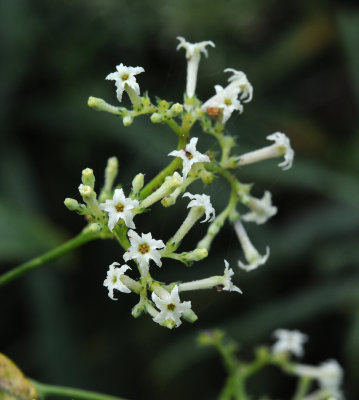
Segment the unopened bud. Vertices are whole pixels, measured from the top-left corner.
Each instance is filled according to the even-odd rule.
[[[163,120],[162,116],[158,113],[153,113],[150,118],[153,124],[154,123],[161,123]]]
[[[129,115],[126,115],[123,119],[123,124],[125,127],[130,126],[133,122],[133,117]]]
[[[81,195],[81,196],[85,198],[90,197],[94,194],[94,192],[93,188],[90,187],[92,186],[81,184],[80,184],[79,188],[78,188]]]
[[[88,168],[87,168],[82,171],[82,184],[90,186],[93,190],[94,186],[95,180],[94,174],[92,169]]]
[[[144,174],[140,173],[136,175],[132,182],[132,193],[133,195],[137,195],[143,187],[144,185]]]
[[[182,113],[183,111],[183,105],[179,103],[175,103],[175,105],[174,103],[170,109],[170,113],[171,112],[173,116],[176,116]]]
[[[139,303],[135,305],[132,309],[131,313],[134,318],[138,318],[144,311],[144,306],[141,304]]]
[[[65,206],[71,211],[74,211],[81,215],[87,214],[86,213],[87,209],[85,205],[81,204],[79,204],[77,200],[70,198],[66,198],[64,202]]]

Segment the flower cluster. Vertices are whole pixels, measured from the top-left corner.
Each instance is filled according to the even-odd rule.
[[[340,387],[342,383],[343,375],[343,371],[337,360],[329,360],[320,364],[320,366],[313,366],[305,364],[292,364],[291,369],[295,375],[315,380],[318,382],[319,389],[306,397],[306,398],[314,400],[333,398],[336,400],[342,400],[344,397]],[[272,349],[273,354],[278,355],[291,353],[296,356],[302,357],[304,353],[303,345],[308,339],[307,335],[304,334],[297,330],[290,331],[283,329],[278,329],[272,334],[277,340],[273,346]]]
[[[232,171],[252,163],[275,157],[284,157],[284,161],[278,165],[284,169],[291,168],[294,154],[289,140],[283,133],[277,132],[266,137],[274,144],[245,154],[238,154],[233,151],[236,144],[234,138],[225,134],[225,125],[234,111],[243,112],[245,104],[253,99],[253,88],[245,73],[228,67],[223,71],[230,74],[226,86],[215,85],[215,95],[202,102],[195,94],[201,55],[208,57],[208,48],[216,46],[210,41],[191,43],[179,36],[178,50],[183,48],[186,52],[187,68],[187,80],[183,103],[173,103],[159,98],[153,103],[148,94],[142,95],[136,75],[144,72],[143,67],[128,67],[121,63],[105,79],[115,81],[117,99],[121,103],[126,91],[132,107],[114,106],[101,99],[90,97],[88,103],[94,110],[107,112],[121,118],[125,126],[132,124],[135,118],[148,114],[152,123],[167,125],[176,135],[178,142],[175,150],[168,152],[170,163],[151,180],[145,183],[145,174],[139,173],[133,178],[131,191],[124,190],[120,185],[115,186],[119,163],[115,157],[109,159],[105,172],[104,186],[98,194],[95,189],[95,178],[92,170],[88,168],[83,171],[79,191],[83,200],[81,204],[74,199],[66,199],[65,204],[71,210],[85,216],[91,228],[104,238],[115,238],[122,248],[121,259],[130,265],[115,262],[110,265],[104,285],[108,290],[109,297],[115,300],[115,291],[139,294],[140,301],[131,312],[136,318],[142,313],[148,313],[154,321],[169,328],[178,327],[183,319],[193,322],[198,318],[191,308],[191,301],[180,301],[180,292],[215,288],[219,291],[243,292],[231,281],[235,274],[226,260],[223,274],[187,282],[178,281],[166,284],[153,278],[152,273],[157,274],[167,259],[176,260],[188,266],[207,257],[213,241],[227,221],[233,224],[245,261],[237,260],[238,270],[251,271],[266,263],[269,256],[269,247],[262,256],[250,241],[243,224],[249,222],[263,224],[278,211],[272,204],[270,192],[266,191],[262,199],[251,196],[251,186],[240,182]],[[179,198],[189,198],[187,210],[183,210],[183,221],[176,231],[165,242],[150,232],[142,233],[139,216],[157,206],[169,207],[175,205]],[[226,180],[230,188],[229,204],[217,214],[209,195],[205,193],[206,186],[221,177]],[[188,251],[178,252],[183,240],[199,221],[208,225],[206,232],[196,246]],[[205,142],[197,136],[191,136],[191,129],[197,123],[205,134],[213,136],[220,146],[220,155],[213,150],[202,151]],[[204,188],[195,194],[188,188],[196,181],[202,181]],[[139,279],[131,278],[128,273],[138,269]],[[242,216],[242,206],[247,209]]]
[[[222,392],[226,394],[227,398],[235,398],[238,391],[238,384],[240,384],[243,393],[247,392],[246,385],[248,378],[253,379],[253,375],[259,372],[263,374],[262,369],[268,366],[279,368],[285,374],[289,374],[293,381],[293,377],[298,380],[296,394],[291,398],[301,400],[345,400],[341,387],[343,379],[343,369],[336,360],[329,360],[322,363],[318,366],[297,363],[292,360],[292,354],[298,357],[302,357],[304,353],[303,343],[307,341],[309,337],[297,330],[278,329],[272,333],[276,340],[272,347],[264,346],[258,347],[255,352],[255,358],[251,361],[243,361],[237,357],[236,350],[241,347],[235,342],[226,338],[224,332],[218,330],[202,332],[198,338],[199,344],[203,346],[212,346],[218,350],[225,361],[226,365],[232,365],[228,370],[229,375],[226,380],[226,385]]]

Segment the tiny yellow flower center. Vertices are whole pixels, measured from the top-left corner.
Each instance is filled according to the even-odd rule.
[[[187,151],[185,152],[186,154],[186,156],[190,161],[193,157],[192,153],[191,153]]]
[[[125,81],[129,79],[129,74],[123,74],[121,78],[123,82],[124,81]]]
[[[228,106],[232,105],[232,101],[231,100],[227,98],[227,99],[224,100],[224,104]]]
[[[124,208],[124,205],[122,203],[118,203],[115,207],[116,211],[119,212],[123,212]]]
[[[112,278],[112,282],[114,285],[117,281],[117,277],[115,274]]]
[[[141,254],[145,254],[149,252],[150,249],[147,243],[143,243],[139,245],[138,250]]]
[[[176,308],[175,304],[171,303],[167,305],[167,309],[170,311],[174,311],[175,307]]]

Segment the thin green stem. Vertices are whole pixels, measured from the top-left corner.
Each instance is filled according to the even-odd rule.
[[[183,134],[180,126],[171,118],[172,119],[165,120],[165,123],[177,134],[175,135],[181,136]]]
[[[42,255],[37,257],[22,264],[15,268],[0,276],[0,287],[5,285],[26,273],[60,257],[61,256],[73,250],[90,241],[103,237],[100,233],[88,232],[84,231],[86,232],[82,232],[73,238],[58,247],[47,252]]]
[[[301,377],[298,382],[297,386],[296,391],[293,397],[293,400],[302,400],[307,393],[310,387],[311,381],[312,381],[311,378],[305,377]]]
[[[47,396],[61,397],[70,398],[76,400],[80,399],[87,400],[126,400],[122,397],[117,397],[95,392],[73,388],[59,386],[55,386],[42,383],[32,380],[31,381],[36,388],[41,398],[46,399]]]

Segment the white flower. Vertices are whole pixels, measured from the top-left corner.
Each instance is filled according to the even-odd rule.
[[[277,340],[275,344],[273,345],[272,350],[273,354],[278,354],[282,353],[289,352],[299,357],[303,355],[304,351],[303,349],[303,345],[307,340],[308,336],[304,334],[297,330],[292,331],[283,329],[278,329],[273,332],[273,336],[275,336]]]
[[[277,132],[267,136],[267,139],[276,142],[272,145],[253,151],[244,154],[235,158],[238,163],[238,166],[246,165],[271,158],[284,156],[284,161],[278,165],[284,170],[291,168],[293,161],[294,156],[294,152],[291,147],[289,138],[285,134],[280,132]]]
[[[186,92],[189,98],[194,97],[196,87],[197,75],[198,71],[198,67],[200,60],[200,54],[203,53],[208,58],[208,52],[206,46],[211,45],[209,46],[216,47],[212,41],[204,41],[197,43],[192,43],[188,42],[182,37],[176,37],[180,42],[177,47],[177,51],[178,50],[183,47],[186,51],[187,65],[187,77]]]
[[[191,309],[191,301],[186,301],[181,303],[178,293],[178,287],[176,284],[166,299],[161,298],[153,292],[152,295],[152,299],[155,304],[160,311],[160,313],[152,319],[156,322],[159,323],[169,319],[175,323],[177,327],[181,325],[181,317],[184,312]]]
[[[219,85],[215,85],[216,95],[212,99],[212,101],[208,101],[204,104],[202,108],[206,110],[209,108],[219,109],[222,110],[222,122],[225,123],[230,117],[233,111],[238,110],[241,114],[243,111],[243,107],[240,102],[237,98],[240,91],[237,87],[233,87],[229,90]]]
[[[184,149],[173,151],[167,155],[179,157],[183,160],[183,176],[185,180],[193,164],[200,162],[211,162],[208,156],[201,153],[196,150],[196,145],[198,140],[197,136],[190,139],[190,143],[186,145]]]
[[[157,249],[160,249],[166,247],[162,240],[157,240],[153,239],[151,233],[144,234],[140,237],[135,231],[129,229],[128,235],[131,245],[127,251],[123,256],[124,260],[127,261],[131,259],[135,259],[138,261],[144,275],[145,277],[148,273],[150,260],[151,258],[160,268],[162,265],[160,253]]]
[[[284,156],[284,161],[281,163],[277,165],[281,167],[284,171],[292,167],[293,160],[294,156],[294,152],[292,148],[291,147],[289,138],[283,133],[279,132],[276,132],[266,137],[269,140],[271,140],[275,142],[274,146],[279,150],[281,151]]]
[[[257,268],[261,265],[265,264],[269,256],[269,247],[266,248],[266,254],[262,256],[256,249],[251,242],[239,218],[234,224],[234,227],[238,238],[241,244],[246,260],[249,264],[245,264],[238,260],[238,266],[248,272]]]
[[[270,217],[274,216],[277,212],[277,207],[272,206],[271,198],[271,194],[269,191],[265,191],[263,198],[259,199],[254,197],[250,197],[247,205],[252,211],[242,216],[242,219],[247,222],[254,222],[257,224],[262,224],[266,222]]]
[[[204,194],[202,195],[197,194],[193,195],[191,193],[187,192],[185,193],[184,193],[182,197],[189,197],[191,200],[188,205],[187,208],[194,207],[200,207],[204,208],[205,212],[205,218],[202,222],[210,222],[214,220],[215,216],[215,211],[210,201],[210,196]],[[212,213],[212,218],[211,216]]]
[[[238,71],[234,69],[230,68],[226,68],[223,72],[231,72],[234,74],[228,78],[228,81],[232,83],[228,86],[232,85],[236,87],[240,90],[240,99],[244,102],[248,102],[252,100],[253,96],[253,88],[246,76],[246,74],[241,71]]]
[[[114,227],[117,223],[119,219],[123,219],[127,227],[131,228],[135,228],[135,225],[133,221],[133,215],[131,211],[139,206],[139,202],[130,198],[126,198],[122,189],[116,189],[112,200],[106,200],[106,202],[99,205],[100,209],[108,213],[108,228],[112,231]]]
[[[343,378],[343,369],[336,360],[329,360],[322,363],[319,368],[319,374],[318,379],[320,387],[329,391],[332,396],[337,398],[341,398],[340,391],[339,389],[341,385]]]
[[[331,396],[333,399],[338,400],[344,399],[343,393],[340,388],[343,378],[343,369],[336,360],[329,360],[324,362],[319,366],[314,366],[302,364],[298,364],[294,365],[293,372],[300,376],[306,377],[313,378],[317,380],[321,389],[313,394],[314,395],[310,395],[305,399],[323,399]]]
[[[123,101],[122,100],[123,91],[127,89],[128,87],[134,90],[134,91],[138,96],[140,93],[140,89],[138,84],[134,75],[144,72],[144,69],[141,67],[127,67],[122,64],[116,66],[117,71],[109,74],[106,78],[108,80],[114,80],[117,89],[116,91],[119,102]]]
[[[225,260],[224,259],[225,266],[223,284],[223,290],[230,291],[236,291],[240,293],[242,293],[242,291],[236,286],[232,283],[231,278],[234,274],[234,271],[230,268],[229,267],[229,263]]]
[[[243,106],[239,100],[245,102],[249,102],[253,96],[253,90],[252,86],[247,79],[245,73],[227,67],[224,72],[232,72],[233,74],[228,80],[230,83],[224,88],[219,85],[215,85],[216,94],[208,100],[202,105],[202,109],[210,115],[217,116],[220,109],[222,112],[222,122],[225,123],[229,118],[234,110],[238,110],[241,114],[243,111]]]
[[[124,293],[129,293],[132,291],[124,284],[123,284],[120,278],[128,269],[132,269],[127,265],[125,264],[120,267],[120,268],[114,266],[116,265],[120,265],[119,263],[115,262],[109,266],[109,270],[108,270],[106,279],[104,281],[103,286],[107,287],[109,292],[108,295],[111,299],[116,300],[118,300],[114,298],[114,292],[113,294],[114,289],[118,290]]]

